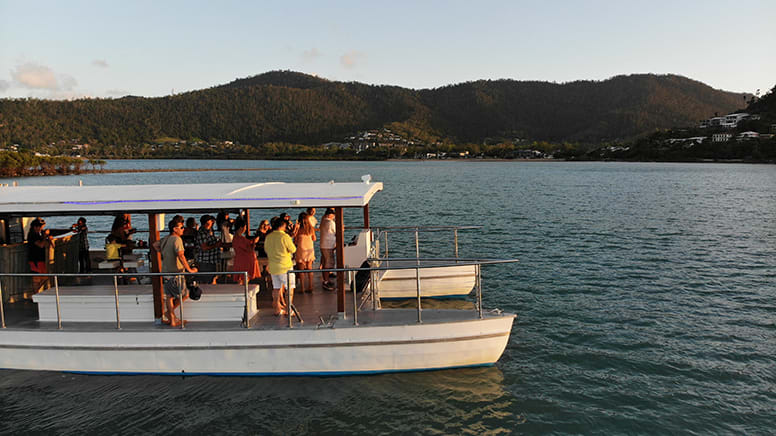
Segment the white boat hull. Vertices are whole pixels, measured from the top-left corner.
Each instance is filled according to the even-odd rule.
[[[338,328],[305,328],[278,330],[249,330],[245,329],[222,331],[158,329],[133,331],[25,330],[0,330],[0,367],[8,369],[40,370],[104,374],[277,375],[321,375],[354,374],[425,370],[488,365],[495,363],[503,352],[507,343],[514,316],[507,314],[479,319],[443,323],[387,326],[365,326]]]

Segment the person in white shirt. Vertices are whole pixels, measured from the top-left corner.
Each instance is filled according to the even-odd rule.
[[[328,208],[325,212],[320,225],[320,241],[321,263],[321,269],[335,268],[335,262],[336,231],[335,220],[335,212],[333,208]],[[334,284],[329,281],[329,272],[322,272],[322,285],[325,290],[334,290]]]

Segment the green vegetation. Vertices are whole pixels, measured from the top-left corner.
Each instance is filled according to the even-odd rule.
[[[62,156],[37,156],[33,153],[27,152],[0,151],[0,177],[19,177],[23,176],[76,174],[82,172],[87,162],[94,169],[96,165],[102,165],[104,161],[95,160],[85,161],[79,158],[74,158]]]
[[[747,108],[741,112],[757,115],[755,119],[744,119],[733,130],[721,127],[693,128],[677,128],[662,130],[635,140],[627,144],[607,144],[585,152],[573,154],[571,158],[585,160],[602,160],[606,159],[638,161],[736,161],[759,162],[776,162],[776,136],[770,136],[776,133],[776,85],[769,93],[759,99],[751,99]],[[744,132],[756,132],[757,137],[746,137]],[[721,138],[720,135],[730,135]],[[714,134],[718,135],[715,141]]]
[[[456,153],[469,151],[471,155],[512,158],[522,150],[541,150],[562,157],[581,157],[604,142],[623,142],[672,126],[688,126],[716,112],[727,113],[742,103],[742,95],[712,89],[701,83],[680,76],[647,74],[615,77],[601,82],[583,81],[561,84],[504,80],[471,82],[434,89],[416,90],[397,87],[335,82],[299,73],[278,71],[234,81],[223,86],[159,98],[126,97],[118,99],[89,99],[70,101],[49,101],[30,99],[0,99],[0,149],[18,144],[20,148],[54,154],[77,154],[90,158],[154,158],[175,157],[365,159],[418,156],[427,153]],[[356,150],[322,145],[333,141],[342,142],[360,132],[386,128],[407,140],[401,147],[377,144],[357,154]],[[89,144],[76,151],[71,148],[75,145]]]

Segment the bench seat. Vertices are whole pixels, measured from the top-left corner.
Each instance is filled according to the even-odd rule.
[[[93,286],[81,286],[59,287],[62,322],[116,322],[115,292],[113,285],[95,285]],[[243,285],[233,284],[199,284],[203,292],[199,301],[185,300],[183,310],[185,319],[192,321],[231,321],[240,322],[243,316],[245,301],[245,289]],[[118,287],[120,320],[124,322],[154,322],[153,298],[151,285],[123,285]],[[38,304],[39,322],[57,322],[55,289],[51,288],[33,296],[33,301]],[[258,313],[256,300],[259,289],[259,285],[249,285],[248,292],[249,304],[249,314],[251,318]]]

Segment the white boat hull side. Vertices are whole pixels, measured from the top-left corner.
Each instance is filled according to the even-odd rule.
[[[431,298],[458,297],[463,297],[469,294],[475,286],[476,276],[474,265],[458,266],[420,269],[420,281],[421,297]],[[408,269],[402,270],[387,270],[382,276],[378,284],[380,298],[389,299],[417,298],[417,287],[416,270]]]
[[[0,367],[8,369],[41,370],[109,374],[172,374],[259,375],[351,374],[425,370],[495,364],[506,347],[514,316],[507,314],[482,319],[434,324],[315,329],[206,331],[202,330],[157,330],[98,332],[67,330],[0,330]]]

